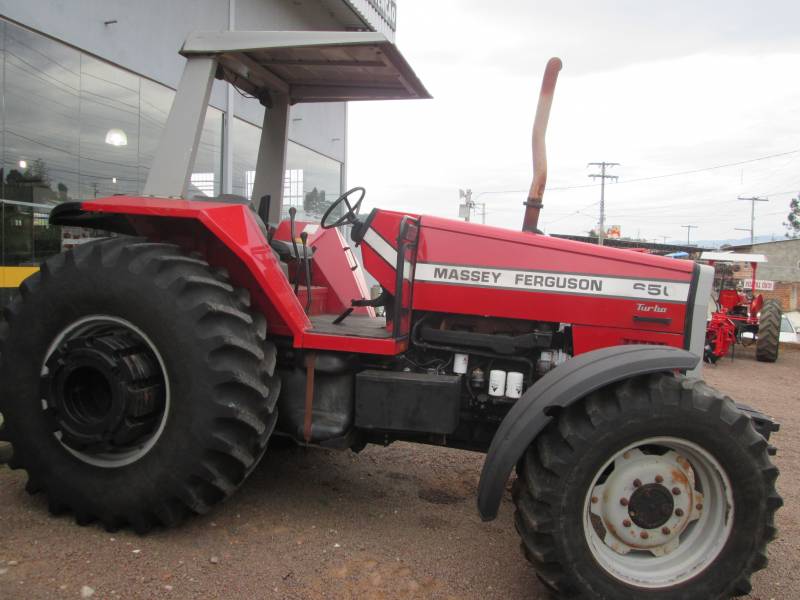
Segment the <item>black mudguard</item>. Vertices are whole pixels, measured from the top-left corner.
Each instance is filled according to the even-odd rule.
[[[488,451],[482,471],[478,492],[478,507],[481,518],[485,521],[494,519],[498,512],[508,477],[525,450],[552,419],[547,413],[549,408],[569,406],[593,391],[612,383],[643,374],[676,370],[685,371],[693,368],[701,361],[699,357],[685,350],[672,347],[648,345],[626,345],[609,347],[581,354],[550,371],[529,388],[506,415],[495,435]]]
[[[129,221],[128,216],[124,214],[93,212],[84,210],[81,202],[66,202],[53,207],[49,219],[50,224],[103,230],[128,235],[136,235],[136,231]]]

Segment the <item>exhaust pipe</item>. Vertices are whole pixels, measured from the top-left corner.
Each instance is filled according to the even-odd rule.
[[[558,74],[562,67],[562,62],[559,58],[555,57],[549,60],[545,69],[534,122],[532,136],[533,178],[528,197],[524,204],[526,206],[522,229],[524,232],[541,233],[537,228],[540,210],[543,206],[542,201],[546,183],[547,173],[547,166],[545,142],[545,136],[556,83]]]

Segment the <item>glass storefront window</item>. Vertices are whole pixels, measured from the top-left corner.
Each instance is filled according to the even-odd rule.
[[[211,197],[219,195],[221,190],[222,154],[222,140],[223,112],[213,107],[208,107],[191,177],[188,197]]]
[[[341,163],[289,140],[287,147],[286,167],[284,183],[282,218],[288,218],[288,208],[293,205],[298,211],[298,219],[309,221],[318,221],[326,209],[341,193],[341,181],[342,167]],[[234,119],[233,138],[233,193],[250,199],[252,195],[261,129],[240,119]]]
[[[232,130],[233,144],[232,185],[232,193],[250,199],[252,194],[261,130],[261,128],[234,117]]]
[[[303,214],[305,219],[311,221],[318,221],[330,205],[341,193],[341,163],[294,142],[290,141],[287,149],[286,168],[289,175],[289,195],[285,185],[283,210],[287,212],[289,206],[296,201],[297,197],[291,187],[292,173],[299,173],[299,179],[302,183],[302,206],[295,205],[299,212]]]
[[[140,88],[139,152],[138,167],[139,165],[138,178],[139,189],[143,189],[151,165],[175,95],[174,91],[159,84],[143,79]]]
[[[118,68],[83,54],[81,61],[80,124],[80,177],[79,198],[86,199],[109,196],[116,194],[136,194],[139,190],[138,168],[139,162],[139,116],[140,78]]]
[[[98,233],[78,228],[49,227],[47,216],[54,205],[67,201],[76,201],[119,194],[136,195],[142,191],[175,95],[172,89],[146,79],[52,39],[0,19],[0,184],[0,267],[31,268],[53,254],[91,239]],[[341,192],[342,163],[290,141],[287,150],[284,195],[284,217],[289,206],[297,207],[300,219],[315,221]],[[214,197],[222,192],[222,165],[223,111],[208,108],[191,177],[188,198]],[[252,197],[261,128],[238,118],[233,120],[232,185],[232,194]],[[0,302],[6,293],[0,277]]]
[[[50,209],[60,202],[89,199],[117,194],[135,195],[141,193],[174,97],[174,91],[51,39],[0,19],[0,89],[2,93],[2,160],[0,170],[0,267],[35,266],[51,255],[94,237],[98,233],[74,228],[50,227],[46,219]],[[215,196],[221,192],[222,111],[209,106],[202,132],[190,188],[189,196]]]
[[[2,197],[6,199],[39,204],[49,204],[77,197],[79,176],[80,70],[80,53],[57,42],[6,23],[4,41],[5,75],[3,83],[4,111],[3,178]]]

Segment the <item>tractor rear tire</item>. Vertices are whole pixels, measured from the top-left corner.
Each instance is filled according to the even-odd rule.
[[[0,325],[0,410],[6,419],[0,437],[12,442],[14,453],[8,466],[27,470],[29,493],[45,492],[52,513],[71,511],[80,525],[98,520],[110,531],[129,525],[140,534],[156,526],[175,526],[191,513],[202,514],[233,493],[261,459],[277,419],[276,403],[281,381],[274,375],[276,347],[266,340],[265,318],[250,310],[248,293],[230,286],[225,270],[215,269],[198,256],[185,254],[178,246],[126,236],[87,244],[46,260],[39,272],[22,282],[19,296],[4,310]]]
[[[593,392],[584,400],[560,411],[519,461],[513,493],[516,527],[521,537],[523,551],[542,581],[562,597],[619,600],[694,598],[719,599],[749,593],[751,573],[767,566],[766,546],[775,536],[774,513],[783,503],[774,486],[779,471],[770,462],[767,442],[754,428],[750,418],[738,410],[732,400],[698,380],[663,373],[630,379]]]
[[[775,300],[767,300],[764,304],[759,315],[759,324],[756,345],[756,360],[764,362],[776,362],[779,352],[779,340],[782,315],[782,310],[780,304]]]

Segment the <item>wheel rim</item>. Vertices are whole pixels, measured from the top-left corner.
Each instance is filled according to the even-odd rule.
[[[732,528],[734,506],[729,478],[716,459],[702,447],[683,439],[668,437],[653,437],[631,444],[617,453],[596,473],[585,499],[583,525],[587,544],[595,560],[609,575],[630,585],[648,588],[665,588],[677,585],[696,576],[713,563],[729,538]]]
[[[105,468],[123,467],[140,459],[152,449],[164,431],[170,407],[170,386],[164,361],[151,339],[140,329],[125,319],[106,315],[92,315],[77,320],[62,330],[48,347],[41,369],[41,405],[56,440],[70,453],[87,464]]]

